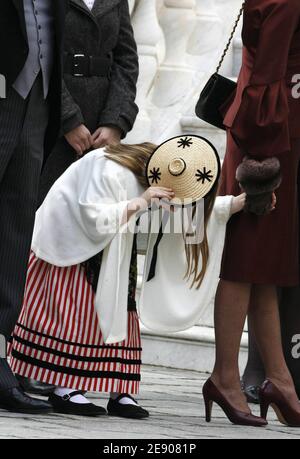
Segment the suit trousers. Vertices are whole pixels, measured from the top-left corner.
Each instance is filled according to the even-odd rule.
[[[0,99],[0,260],[0,335],[8,340],[12,333],[20,312],[22,304],[35,215],[40,175],[44,156],[44,141],[49,118],[49,112],[48,101],[44,99],[42,78],[39,74],[30,93],[26,100],[22,99],[18,93],[12,88],[8,89],[6,99]],[[0,358],[0,390],[16,386],[16,381],[4,358]]]

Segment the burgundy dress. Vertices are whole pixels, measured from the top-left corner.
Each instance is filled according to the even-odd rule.
[[[243,61],[236,93],[226,110],[225,123],[227,130],[227,148],[223,167],[220,194],[238,195],[241,191],[235,177],[237,167],[245,154],[260,159],[276,155],[280,160],[283,179],[281,186],[276,192],[277,202],[276,210],[265,216],[243,213],[235,214],[228,223],[221,273],[221,278],[230,281],[283,286],[291,286],[299,284],[298,229],[298,194],[297,179],[300,154],[300,98],[294,98],[291,91],[297,89],[292,81],[293,76],[300,73],[300,0],[248,0],[245,7],[243,31]]]

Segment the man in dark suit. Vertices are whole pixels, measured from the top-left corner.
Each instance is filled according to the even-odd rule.
[[[6,79],[6,97],[0,100],[0,293],[0,336],[9,339],[16,323],[22,303],[36,206],[40,172],[45,157],[51,150],[57,138],[60,124],[62,67],[62,41],[67,0],[0,0],[0,74]],[[21,389],[3,354],[0,358],[0,407],[12,411],[35,413],[49,412],[51,408],[48,403],[29,398]]]

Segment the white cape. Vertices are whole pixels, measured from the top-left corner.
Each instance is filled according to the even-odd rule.
[[[127,306],[129,273],[136,216],[126,225],[121,226],[121,218],[127,205],[130,200],[141,195],[144,191],[133,174],[126,168],[104,157],[104,150],[99,149],[92,152],[73,164],[54,184],[41,207],[37,212],[32,243],[32,249],[38,258],[56,266],[64,267],[82,263],[103,250],[103,256],[96,295],[95,306],[105,343],[117,343],[127,338]],[[211,254],[209,269],[200,290],[189,290],[187,282],[183,279],[186,268],[182,234],[165,234],[159,245],[155,279],[146,282],[152,255],[152,250],[158,234],[150,234],[141,297],[138,308],[141,320],[147,327],[160,332],[181,331],[197,323],[201,304],[213,297],[217,283],[224,240],[226,224],[230,214],[231,197],[218,198],[210,224],[209,239]]]

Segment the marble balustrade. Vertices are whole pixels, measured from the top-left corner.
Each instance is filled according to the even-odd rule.
[[[137,142],[148,140],[159,142],[171,136],[187,132],[201,133],[214,141],[222,157],[224,153],[224,134],[201,122],[195,117],[194,108],[201,89],[209,77],[215,70],[218,61],[231,29],[242,0],[129,0],[130,7],[140,60],[140,74],[137,99],[140,111],[135,127],[128,137],[127,142]],[[230,51],[223,66],[222,72],[229,76],[236,76],[240,55],[238,51],[240,46],[233,46]]]

